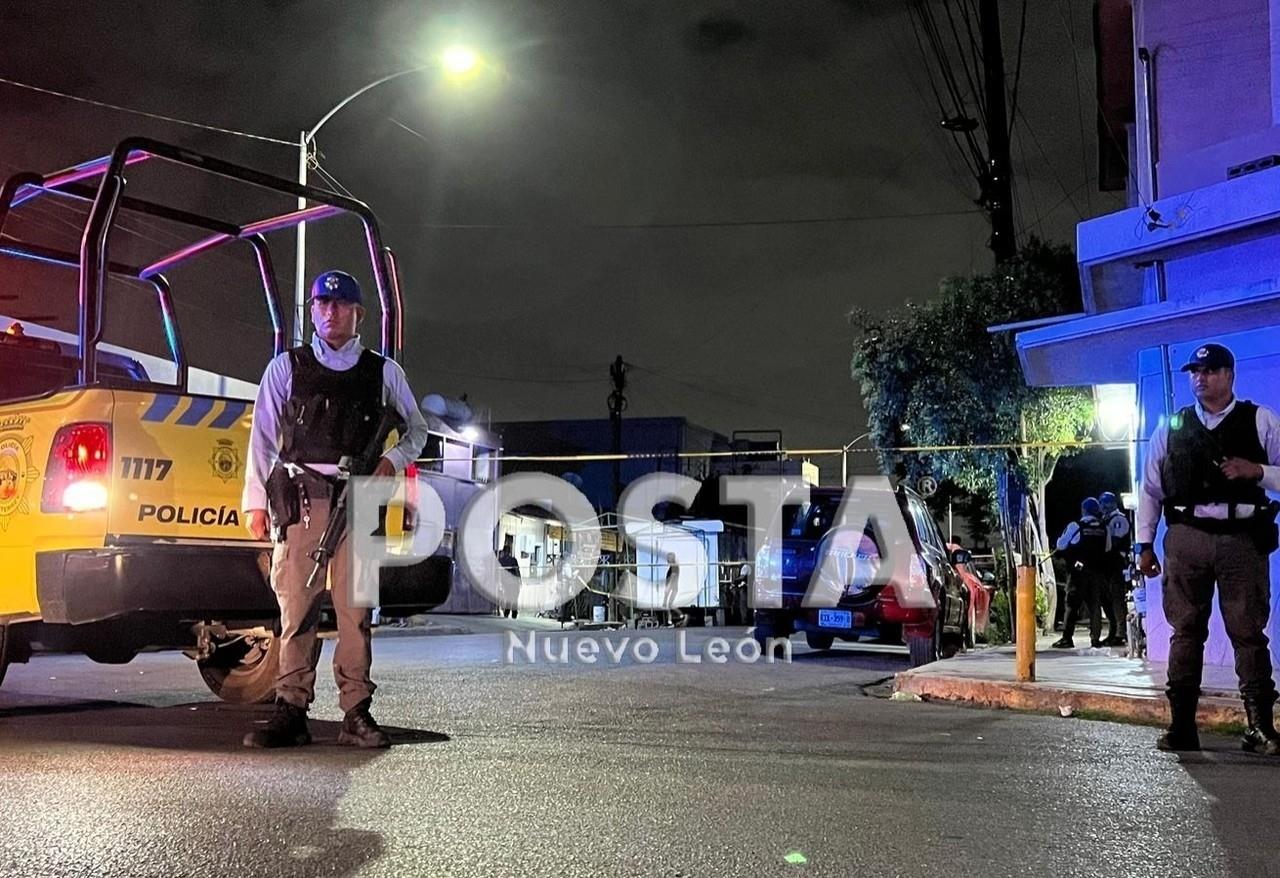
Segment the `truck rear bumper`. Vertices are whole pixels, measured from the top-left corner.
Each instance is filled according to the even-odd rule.
[[[43,621],[58,624],[81,624],[146,613],[193,619],[270,618],[278,615],[278,606],[268,580],[270,553],[256,546],[239,548],[192,545],[147,544],[132,546],[36,553],[37,596]]]
[[[249,544],[245,546],[151,543],[36,554],[37,594],[41,617],[47,623],[76,625],[144,614],[191,620],[270,620],[280,615],[276,598],[269,584],[270,550]],[[429,611],[449,598],[453,569],[450,557],[434,556],[409,566],[383,568],[380,572],[380,596],[383,616],[403,616]]]

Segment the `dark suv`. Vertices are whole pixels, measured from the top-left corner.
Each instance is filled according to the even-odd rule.
[[[897,574],[877,576],[881,563],[880,532],[871,526],[855,533],[835,525],[844,493],[840,488],[813,488],[806,504],[783,507],[781,546],[764,545],[756,560],[757,571],[769,566],[782,583],[781,609],[756,609],[754,637],[763,645],[769,637],[785,637],[802,630],[811,649],[829,649],[836,639],[855,641],[866,636],[908,644],[912,667],[952,654],[973,642],[968,626],[968,593],[954,564],[968,561],[968,553],[961,549],[951,554],[921,496],[902,486],[894,492],[911,540],[905,563]],[[832,606],[802,606],[816,570],[826,591],[840,594]],[[930,607],[905,606],[899,601],[904,587],[928,586],[936,606]]]

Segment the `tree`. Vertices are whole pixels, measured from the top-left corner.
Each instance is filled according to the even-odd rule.
[[[852,359],[852,374],[859,383],[873,441],[882,451],[881,466],[913,480],[927,473],[968,490],[997,498],[1006,545],[1018,539],[1024,525],[1025,495],[1035,497],[1041,535],[1044,531],[1044,489],[1059,458],[1076,450],[1068,444],[1086,439],[1094,421],[1093,395],[1086,389],[1028,387],[1023,377],[1011,332],[989,332],[989,327],[1078,311],[1081,299],[1075,259],[1071,249],[1032,239],[1009,261],[984,274],[944,278],[937,298],[884,315],[854,309],[849,320],[861,334]],[[904,454],[890,449],[908,445],[958,449]]]

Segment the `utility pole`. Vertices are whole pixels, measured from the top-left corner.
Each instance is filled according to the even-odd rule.
[[[610,373],[613,389],[608,398],[608,402],[613,434],[613,453],[615,457],[613,464],[613,488],[614,510],[617,511],[621,490],[621,462],[620,456],[622,452],[622,414],[628,405],[625,393],[627,368],[620,354],[610,366]]]
[[[988,144],[988,157],[982,187],[983,204],[989,215],[992,228],[990,247],[998,265],[1014,257],[1016,246],[1012,207],[1011,166],[1009,134],[1010,130],[1005,97],[1005,77],[998,0],[979,0],[979,14],[982,42],[986,112],[985,118]]]

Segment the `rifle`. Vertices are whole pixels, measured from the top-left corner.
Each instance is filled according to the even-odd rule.
[[[338,461],[338,487],[332,501],[328,519],[316,549],[308,555],[315,564],[307,580],[305,588],[309,591],[328,567],[346,530],[346,514],[351,475],[363,476],[372,474],[382,456],[383,447],[389,434],[401,424],[401,420],[394,408],[384,405],[378,424],[368,446],[357,457],[345,456]]]

